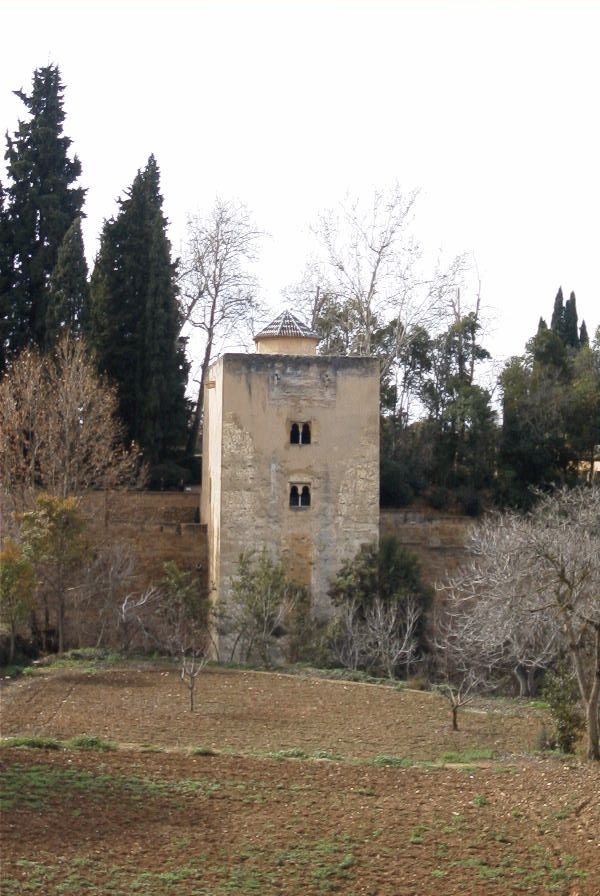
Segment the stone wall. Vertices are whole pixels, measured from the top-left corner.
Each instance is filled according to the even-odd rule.
[[[207,546],[206,527],[197,523],[200,494],[199,490],[188,492],[132,492],[92,493],[85,498],[84,513],[91,522],[93,530],[100,536],[121,539],[133,545],[145,577],[149,581],[162,573],[162,564],[168,560],[174,560],[184,568],[205,568]],[[469,531],[476,523],[472,518],[438,513],[427,509],[419,510],[410,509],[382,509],[380,515],[380,535],[394,535],[420,558],[425,579],[432,585],[457,569],[468,557],[464,544]],[[297,548],[302,549],[302,543],[296,543]]]
[[[88,519],[93,533],[100,540],[109,539],[131,545],[137,558],[142,585],[162,577],[164,563],[172,559],[182,568],[194,570],[206,569],[206,527],[199,525],[199,491],[182,492],[92,492],[85,496],[82,503],[83,515]]]
[[[382,509],[380,516],[380,536],[393,535],[405,546],[416,553],[421,562],[424,579],[432,585],[453,573],[468,559],[465,542],[469,532],[476,522],[473,518],[435,513],[427,510],[414,510],[409,508],[400,510]]]
[[[207,540],[206,527],[197,523],[200,498],[199,490],[182,492],[91,492],[83,499],[82,510],[98,539],[120,540],[131,545],[137,557],[142,585],[161,577],[164,563],[173,559],[183,568],[207,571]],[[425,579],[431,584],[441,580],[467,560],[465,540],[471,527],[476,524],[471,518],[440,514],[428,509],[418,510],[409,508],[400,510],[382,509],[380,515],[380,535],[394,535],[420,558]],[[303,544],[298,539],[295,547],[302,552]]]

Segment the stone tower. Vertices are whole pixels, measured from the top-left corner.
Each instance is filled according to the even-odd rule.
[[[236,574],[240,552],[265,546],[273,557],[285,559],[293,577],[311,587],[314,616],[322,621],[332,615],[327,586],[344,559],[353,556],[361,544],[378,539],[379,507],[379,365],[377,359],[365,357],[316,356],[318,336],[286,311],[255,337],[257,354],[224,354],[211,366],[205,388],[201,520],[208,527],[208,588],[213,602],[227,602],[230,578]]]

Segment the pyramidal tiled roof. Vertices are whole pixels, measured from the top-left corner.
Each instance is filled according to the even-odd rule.
[[[318,334],[310,329],[296,317],[288,311],[284,311],[278,316],[260,332],[255,336],[255,340],[264,337],[275,337],[279,336],[292,337],[299,337],[319,339]]]

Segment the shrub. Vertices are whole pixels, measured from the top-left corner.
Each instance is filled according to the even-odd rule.
[[[431,683],[426,674],[418,673],[407,679],[406,684],[407,688],[420,691],[429,691],[431,688]]]
[[[566,665],[564,661],[560,661],[553,671],[547,673],[542,693],[549,706],[551,715],[555,730],[552,738],[547,738],[548,744],[551,748],[557,748],[565,754],[573,753],[575,745],[585,727],[584,717],[577,699],[577,690],[574,676],[572,672]]]
[[[480,515],[482,511],[482,502],[479,494],[474,488],[464,487],[457,492],[457,498],[460,509],[467,515],[472,517],[476,517]]]
[[[148,487],[153,490],[182,488],[190,482],[192,477],[190,470],[171,461],[169,461],[152,466],[149,472]]]
[[[404,465],[392,460],[384,460],[381,465],[380,472],[380,505],[383,507],[404,507],[411,503],[414,497],[414,491],[408,479]]]
[[[427,501],[430,507],[437,510],[445,510],[448,508],[450,497],[450,493],[448,489],[443,487],[436,487],[431,490],[427,496]]]
[[[275,649],[283,636],[288,635],[288,627],[295,609],[304,602],[309,607],[309,598],[306,588],[289,577],[286,565],[281,561],[272,559],[264,546],[260,551],[250,550],[240,553],[236,575],[231,580],[231,602],[220,618],[221,633],[234,637],[230,660],[234,660],[235,650],[245,663],[256,657],[264,667],[269,668],[273,665]],[[297,622],[301,631],[306,613],[300,609]],[[303,637],[300,633],[296,633],[299,638]]]

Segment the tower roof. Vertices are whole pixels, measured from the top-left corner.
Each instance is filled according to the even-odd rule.
[[[313,331],[287,310],[278,316],[259,333],[254,337],[255,341],[267,337],[296,337],[314,339],[318,340],[320,338],[318,334]]]

